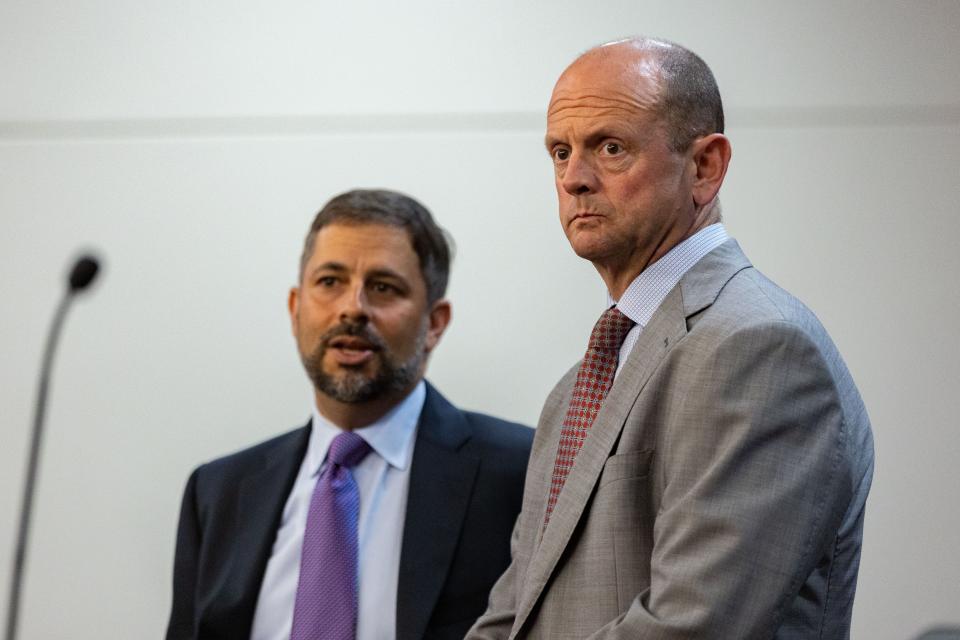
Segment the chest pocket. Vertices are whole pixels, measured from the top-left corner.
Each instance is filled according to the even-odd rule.
[[[642,478],[648,475],[653,452],[652,448],[643,450],[620,453],[609,457],[605,463],[599,481],[599,487],[621,480]]]

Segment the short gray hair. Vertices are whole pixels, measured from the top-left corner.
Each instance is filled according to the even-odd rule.
[[[627,44],[638,50],[649,53],[658,66],[660,90],[655,109],[666,124],[671,145],[675,151],[685,151],[697,138],[714,133],[724,133],[724,116],[721,96],[714,76],[708,65],[696,54],[683,46],[668,40],[639,36],[614,42],[608,44]]]

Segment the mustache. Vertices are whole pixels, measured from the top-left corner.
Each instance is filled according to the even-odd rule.
[[[386,346],[382,338],[370,329],[369,325],[360,323],[343,322],[330,328],[321,335],[319,341],[324,349],[328,348],[329,344],[334,338],[342,336],[359,337],[372,345],[378,350],[384,350]]]

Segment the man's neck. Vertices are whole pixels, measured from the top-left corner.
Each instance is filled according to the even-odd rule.
[[[720,214],[716,198],[708,205],[698,210],[686,228],[675,227],[668,232],[659,243],[645,253],[632,253],[619,259],[608,262],[594,261],[594,265],[607,287],[609,294],[614,300],[618,300],[630,285],[641,273],[668,253],[675,247],[705,228],[720,221]]]

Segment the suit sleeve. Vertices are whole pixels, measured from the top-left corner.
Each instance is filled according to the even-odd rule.
[[[825,356],[805,330],[785,322],[772,322],[735,332],[697,363],[691,363],[692,384],[679,389],[665,389],[672,414],[661,428],[659,478],[663,488],[654,527],[650,588],[636,596],[626,612],[594,634],[593,638],[637,638],[665,640],[721,638],[771,638],[819,558],[829,549],[852,493],[844,471],[846,437],[840,399]]]
[[[511,538],[511,563],[494,585],[489,596],[487,610],[475,623],[466,636],[466,640],[495,640],[508,637],[516,615],[516,600],[517,558],[521,513],[515,522]]]
[[[197,468],[190,476],[183,496],[178,527],[174,563],[172,608],[165,640],[190,640],[195,638],[195,597],[199,555],[201,540],[196,501]]]

